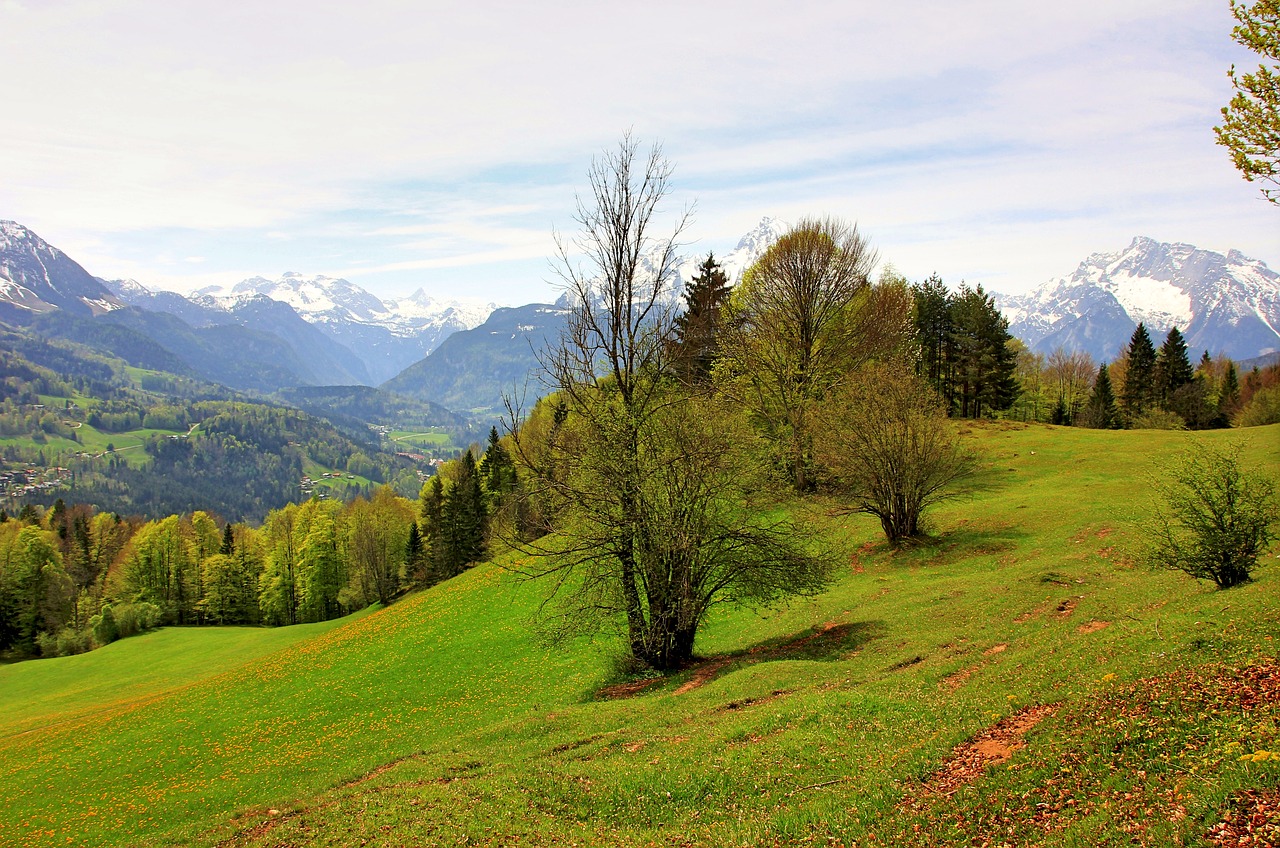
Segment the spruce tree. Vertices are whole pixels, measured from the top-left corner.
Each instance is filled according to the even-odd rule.
[[[1240,393],[1238,377],[1234,362],[1228,361],[1227,369],[1222,381],[1217,400],[1217,425],[1223,427],[1230,426],[1231,417],[1239,400]]]
[[[685,310],[675,321],[675,347],[678,371],[686,380],[699,381],[707,379],[718,351],[717,339],[721,308],[730,293],[728,276],[710,252],[684,292]]]
[[[1084,426],[1099,429],[1118,429],[1121,423],[1119,410],[1117,406],[1110,379],[1107,362],[1100,366],[1083,418]]]
[[[1192,381],[1193,371],[1189,361],[1186,344],[1178,328],[1174,326],[1170,330],[1157,356],[1155,387],[1158,401],[1164,408],[1169,409],[1178,390]]]
[[[224,527],[224,530],[220,553],[225,556],[231,556],[234,551],[234,538],[232,524],[228,521]]]
[[[411,587],[424,584],[428,579],[426,551],[418,523],[414,520],[410,525],[409,534],[406,546],[404,574],[404,586]]]
[[[489,514],[495,513],[505,498],[516,490],[516,472],[514,464],[508,452],[501,444],[495,425],[491,430],[487,448],[478,466],[478,470],[485,494]]]
[[[1050,417],[1050,423],[1054,425],[1068,425],[1071,423],[1069,413],[1063,396],[1059,395]]]
[[[954,354],[952,339],[952,318],[950,308],[950,295],[941,278],[936,273],[921,284],[912,286],[912,293],[915,304],[914,315],[916,330],[920,346],[920,357],[917,363],[917,373],[928,381],[939,394],[950,402],[953,398],[952,386],[949,378]]]
[[[954,358],[954,366],[950,374],[954,387],[950,393],[961,417],[980,418],[983,413],[1008,409],[1016,398],[1019,388],[1015,375],[1017,358],[1009,346],[1012,337],[1008,331],[1008,323],[994,303],[994,298],[986,293],[980,284],[975,289],[964,284],[947,302],[951,330],[950,351]]]
[[[437,582],[446,576],[445,550],[443,536],[443,515],[444,493],[442,480],[437,473],[423,488],[421,495],[421,533],[425,550],[426,564],[426,582],[431,583]]]
[[[1125,415],[1131,420],[1152,408],[1155,392],[1155,375],[1156,355],[1155,350],[1144,324],[1140,322],[1132,335],[1128,350],[1128,365],[1120,399]]]
[[[449,577],[458,574],[468,565],[481,561],[484,557],[485,510],[479,475],[474,458],[467,450],[461,458],[459,475],[455,483],[445,491],[441,517],[442,531],[444,576]]]

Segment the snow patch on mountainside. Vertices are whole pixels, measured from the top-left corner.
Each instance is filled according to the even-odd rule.
[[[1193,317],[1192,301],[1189,294],[1170,281],[1138,276],[1126,270],[1119,270],[1107,278],[1102,286],[1112,293],[1130,316],[1163,333],[1173,326],[1186,327]]]

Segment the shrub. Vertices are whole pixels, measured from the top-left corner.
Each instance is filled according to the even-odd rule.
[[[49,657],[69,656],[89,651],[92,646],[89,631],[76,631],[69,627],[64,627],[55,634],[44,632],[40,633],[36,639],[41,657]]]
[[[94,640],[98,646],[104,646],[120,638],[120,631],[111,605],[107,604],[102,609],[100,613],[90,619],[90,626]]]
[[[1235,426],[1240,427],[1260,426],[1269,424],[1280,423],[1280,384],[1262,389],[1256,392],[1250,400],[1240,411],[1234,421]]]
[[[1176,413],[1162,409],[1157,408],[1148,410],[1133,418],[1130,424],[1131,429],[1176,430],[1183,430],[1187,429],[1184,419]]]
[[[1240,447],[1228,452],[1203,444],[1195,444],[1175,464],[1167,478],[1154,481],[1154,489],[1161,499],[1148,529],[1150,544],[1147,557],[1153,565],[1180,570],[1197,578],[1213,580],[1220,588],[1228,588],[1250,580],[1252,571],[1274,537],[1271,528],[1280,517],[1272,482],[1259,475],[1242,472],[1239,461]]]
[[[161,620],[162,613],[159,607],[149,602],[140,602],[118,606],[114,611],[120,639],[155,628]]]

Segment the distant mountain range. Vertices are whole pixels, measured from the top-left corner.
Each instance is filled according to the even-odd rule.
[[[1058,347],[1086,351],[1100,360],[1112,360],[1127,343],[1138,322],[1144,322],[1157,345],[1171,327],[1177,325],[1192,352],[1224,353],[1234,359],[1247,359],[1280,350],[1280,276],[1264,263],[1233,250],[1224,255],[1185,244],[1160,242],[1139,236],[1123,251],[1090,255],[1071,275],[1052,280],[1027,295],[996,295],[996,302],[1010,322],[1010,332],[1036,351],[1047,353]]]
[[[289,305],[299,316],[360,357],[372,383],[383,382],[428,354],[452,333],[480,326],[497,305],[473,300],[443,300],[432,297],[420,289],[407,297],[385,301],[346,280],[319,275],[309,277],[290,271],[274,281],[260,276],[245,280],[229,288],[208,287],[195,293],[193,301],[215,309],[235,310],[238,303],[246,297],[265,297]]]
[[[486,414],[503,413],[507,397],[527,407],[548,391],[540,377],[539,352],[559,338],[566,325],[570,304],[564,295],[555,304],[535,304],[495,310],[481,327],[454,333],[423,360],[409,367],[381,387],[398,394],[438,402],[450,408]],[[733,282],[787,229],[785,223],[767,217],[741,239],[734,250],[716,259]],[[677,284],[667,295],[678,300],[685,284],[694,277],[706,255],[699,253],[679,258]]]
[[[538,380],[537,354],[565,328],[568,301],[500,308],[476,301],[439,301],[420,290],[405,298],[384,301],[344,279],[288,273],[275,280],[257,276],[228,287],[208,287],[189,297],[148,288],[134,281],[98,279],[21,224],[0,220],[0,321],[28,326],[47,338],[63,338],[103,350],[137,367],[167,371],[245,390],[316,402],[317,396],[285,392],[296,387],[370,386],[457,411],[491,414],[502,410],[504,395],[523,395],[527,405],[546,391]],[[1141,320],[1157,339],[1176,323],[1194,353],[1204,349],[1241,360],[1280,351],[1280,274],[1234,250],[1225,254],[1138,237],[1124,251],[1091,255],[1072,273],[1023,296],[995,295],[1013,334],[1040,352],[1059,348],[1086,350],[1098,359],[1113,359]],[[767,217],[719,261],[734,282],[787,227]],[[695,253],[680,259],[680,284],[669,295],[676,299],[706,254]]]

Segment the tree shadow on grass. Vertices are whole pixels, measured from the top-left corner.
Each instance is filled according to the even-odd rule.
[[[968,558],[1003,554],[1015,549],[1031,535],[1015,525],[1007,524],[980,526],[963,523],[937,535],[923,537],[909,545],[894,549],[885,544],[876,546],[866,553],[874,553],[881,550],[893,551],[894,556],[903,564],[922,566],[944,565]]]
[[[682,680],[671,694],[680,695],[736,670],[764,662],[785,660],[828,661],[840,660],[861,649],[864,645],[889,631],[883,621],[861,622],[828,622],[791,635],[765,641],[746,649],[704,657],[697,657],[681,669],[668,676],[656,676],[618,682],[602,687],[596,694],[597,699],[608,700],[630,697],[656,689],[663,684]]]

